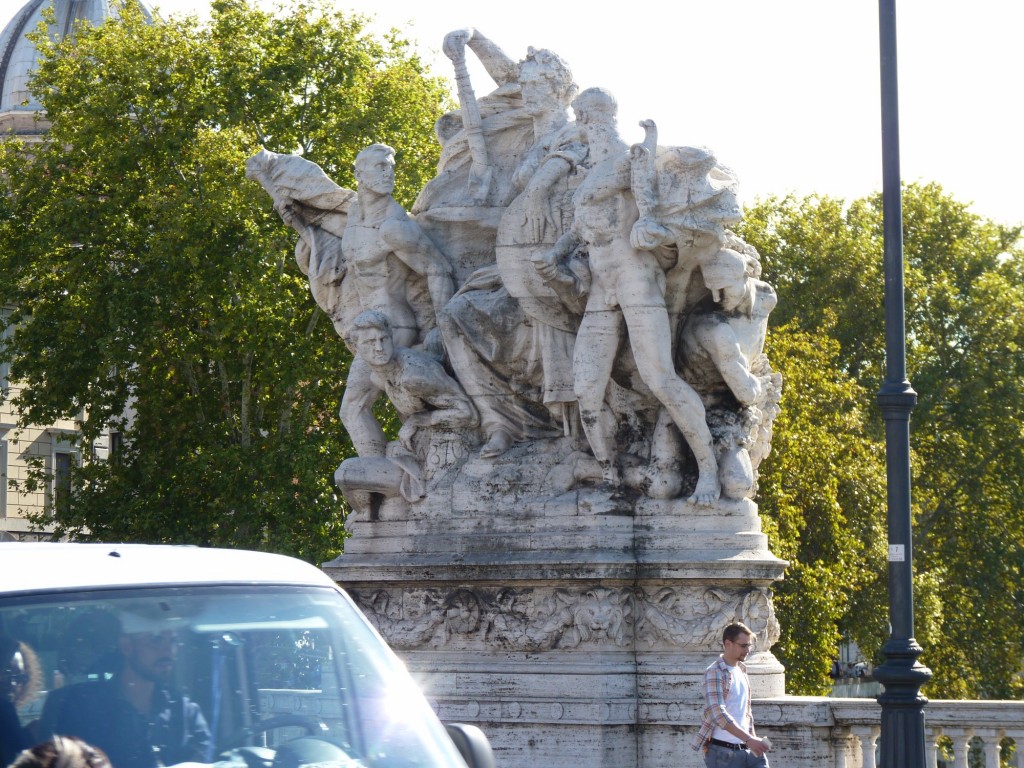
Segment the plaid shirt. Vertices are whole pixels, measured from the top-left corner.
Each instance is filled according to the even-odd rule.
[[[716,726],[724,728],[730,722],[740,727],[727,712],[726,703],[731,686],[731,677],[730,668],[721,656],[706,669],[704,676],[704,696],[706,704],[703,714],[700,729],[691,744],[693,751],[706,750]],[[746,714],[753,730],[753,721],[749,694],[746,703]],[[746,665],[742,662],[737,662],[738,669],[746,675]]]

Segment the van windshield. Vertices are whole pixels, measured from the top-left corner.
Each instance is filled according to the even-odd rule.
[[[347,598],[329,587],[204,586],[111,590],[0,598],[0,765],[6,765],[19,750],[58,734],[76,736],[106,751],[114,768],[151,768],[187,763],[243,768],[289,768],[317,764],[348,767],[465,766],[454,747],[397,658],[382,644]]]

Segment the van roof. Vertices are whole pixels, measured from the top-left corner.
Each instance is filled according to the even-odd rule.
[[[193,584],[298,584],[318,586],[336,586],[332,580],[318,568],[294,558],[261,552],[168,545],[16,542],[0,544],[0,595],[91,588]]]

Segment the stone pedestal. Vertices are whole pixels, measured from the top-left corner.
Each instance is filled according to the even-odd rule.
[[[552,441],[519,447],[495,461],[471,459],[441,486],[451,488],[412,505],[400,499],[385,500],[374,520],[353,521],[345,554],[323,569],[346,588],[423,685],[444,720],[477,723],[488,733],[502,768],[532,768],[539,765],[665,768],[702,762],[687,746],[701,718],[703,671],[719,652],[722,628],[733,620],[742,620],[757,633],[757,651],[747,660],[755,699],[784,695],[784,671],[769,649],[779,635],[769,586],[782,576],[785,563],[770,554],[753,502],[721,502],[713,507],[697,507],[683,500],[662,501],[618,496],[597,488],[580,488],[546,500],[531,492],[533,482],[551,483],[551,473],[570,460],[569,446]]]

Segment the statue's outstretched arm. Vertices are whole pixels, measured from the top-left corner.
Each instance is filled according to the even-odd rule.
[[[474,28],[466,28],[449,32],[444,38],[443,49],[446,56],[455,63],[464,61],[466,46],[472,50],[487,72],[500,87],[518,81],[519,65],[496,44]]]
[[[422,276],[426,281],[435,315],[450,301],[455,289],[452,267],[447,257],[430,239],[412,218],[395,218],[388,221],[381,229],[381,236],[398,259],[416,274]]]

